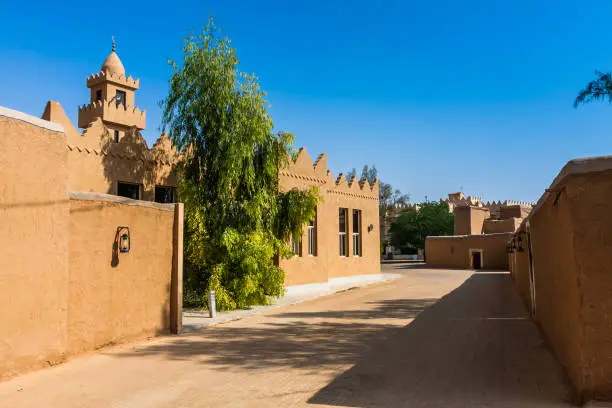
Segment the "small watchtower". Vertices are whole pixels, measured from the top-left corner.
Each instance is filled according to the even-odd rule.
[[[139,80],[126,76],[125,69],[116,52],[116,45],[113,39],[111,52],[102,65],[99,72],[87,78],[87,87],[91,90],[90,97],[90,103],[79,108],[78,117],[78,124],[79,128],[85,128],[97,118],[101,118],[105,126],[112,132],[116,143],[131,128],[135,127],[140,130],[145,129],[146,119],[146,112],[137,108],[135,104],[135,92],[139,87]]]

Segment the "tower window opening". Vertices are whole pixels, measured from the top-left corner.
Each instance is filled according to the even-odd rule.
[[[117,90],[116,93],[116,100],[117,106],[122,105],[124,108],[126,105],[126,92]]]

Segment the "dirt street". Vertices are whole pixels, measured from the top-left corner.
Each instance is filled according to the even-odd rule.
[[[286,407],[319,406],[344,407],[510,407],[566,407],[567,392],[558,366],[543,344],[535,325],[531,322],[514,289],[509,274],[498,272],[474,274],[468,271],[428,270],[396,264],[385,266],[387,272],[400,272],[404,276],[398,280],[376,284],[277,309],[187,335],[161,338],[106,350],[76,359],[62,365],[31,373],[0,383],[0,406],[9,408],[34,407],[110,407],[117,408],[184,407]]]

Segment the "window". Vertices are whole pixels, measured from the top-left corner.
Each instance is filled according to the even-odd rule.
[[[171,203],[175,202],[175,188],[171,187],[159,186],[155,186],[155,202],[162,203]]]
[[[102,99],[102,90],[100,89],[96,91],[96,101],[101,101]]]
[[[339,256],[348,256],[348,248],[347,233],[348,221],[347,217],[348,209],[344,208],[340,208],[339,211]]]
[[[352,233],[353,241],[352,239],[353,249],[353,256],[361,256],[361,210],[356,210],[354,209],[352,213],[353,217],[352,222]]]
[[[126,183],[118,182],[117,195],[125,197],[140,200],[140,184]]]
[[[296,257],[297,256],[301,256],[302,255],[301,246],[302,248],[301,241],[301,237],[297,238],[299,239],[292,238],[292,250]]]
[[[116,100],[117,106],[120,105],[126,106],[126,93],[123,91],[117,90],[116,93]]]
[[[308,255],[311,256],[316,256],[317,254],[316,241],[316,212],[315,214],[315,218],[309,222],[307,229],[308,241]]]
[[[119,132],[118,130],[114,130],[114,142],[118,143],[119,141]]]

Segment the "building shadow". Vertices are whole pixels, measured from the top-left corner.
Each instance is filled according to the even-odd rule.
[[[486,272],[474,275],[460,287],[423,312],[411,323],[387,341],[361,357],[352,368],[341,375],[309,399],[309,403],[335,406],[366,407],[554,407],[571,406],[571,395],[568,391],[561,368],[544,345],[539,332],[525,310],[507,273]]]
[[[100,158],[103,168],[104,176],[109,186],[107,193],[112,194],[117,194],[117,181],[133,183],[142,186],[149,186],[155,183],[155,174],[154,157],[141,134],[134,126],[126,131],[118,141],[113,140],[113,136],[109,130],[105,130],[100,142],[101,153]],[[141,190],[141,194],[146,193]]]
[[[441,299],[393,299],[362,304],[357,310],[329,310],[305,312],[284,312],[267,315],[255,320],[244,320],[235,324],[217,327],[115,354],[118,358],[136,358],[148,355],[175,360],[191,360],[222,370],[252,370],[253,375],[266,368],[283,368],[305,375],[324,372],[335,373],[340,369],[351,367],[309,398],[308,403],[347,407],[550,407],[567,406],[568,395],[560,368],[543,344],[537,329],[527,314],[507,273],[474,274],[461,286]],[[397,325],[397,319],[415,319],[406,326]]]

